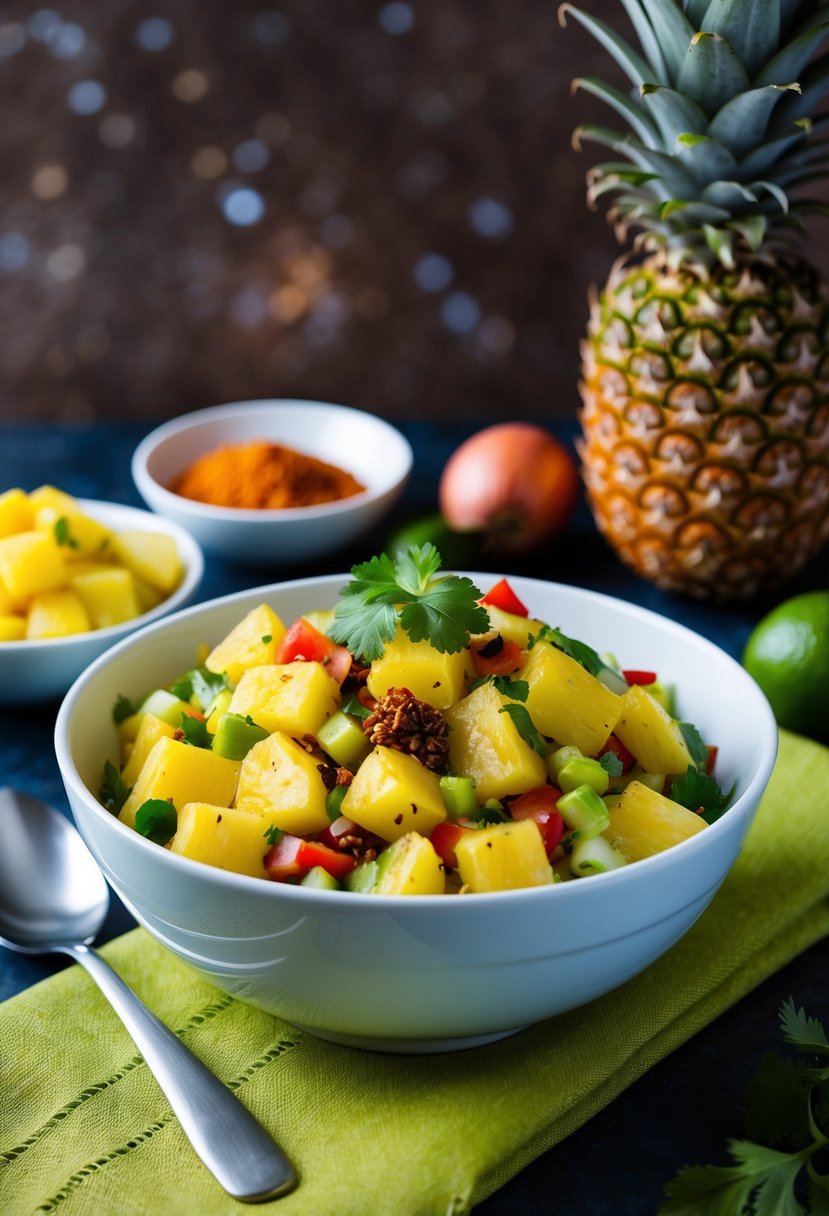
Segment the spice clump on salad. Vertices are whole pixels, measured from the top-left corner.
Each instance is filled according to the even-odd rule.
[[[483,593],[470,579],[442,571],[439,552],[429,543],[392,558],[384,553],[354,567],[335,607],[310,606],[307,614],[286,624],[266,602],[256,606],[223,638],[198,656],[197,666],[133,702],[122,695],[114,709],[122,746],[118,764],[106,761],[100,799],[123,823],[163,847],[192,860],[272,881],[358,893],[423,894],[481,893],[565,883],[626,866],[665,850],[701,832],[725,810],[731,798],[713,777],[717,749],[675,714],[672,689],[654,671],[621,668],[615,660],[532,615],[505,578]]]

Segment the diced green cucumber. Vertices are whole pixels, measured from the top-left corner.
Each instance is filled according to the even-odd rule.
[[[357,893],[370,893],[375,889],[378,865],[377,861],[372,860],[360,864],[346,875],[343,883],[346,890]]]
[[[565,793],[572,791],[583,785],[590,786],[600,796],[606,792],[609,786],[609,774],[597,760],[588,757],[580,756],[570,760],[559,768],[558,777],[559,788]]]
[[[137,711],[139,715],[152,714],[172,726],[178,728],[181,724],[182,714],[188,712],[192,707],[186,702],[164,689],[159,688],[149,694]]]
[[[582,877],[615,869],[627,864],[626,860],[618,850],[613,847],[605,837],[600,835],[590,839],[576,840],[569,857],[569,864],[572,875]]]
[[[325,809],[329,819],[332,822],[341,817],[341,809],[342,803],[347,791],[348,785],[335,785],[326,795]]]
[[[675,717],[675,700],[674,689],[672,685],[665,684],[657,680],[652,684],[644,686],[646,691],[662,706],[671,717]]]
[[[549,753],[547,759],[547,765],[548,771],[553,781],[558,783],[559,770],[572,760],[582,757],[584,755],[579,748],[574,745],[568,745],[557,748]]]
[[[228,759],[238,761],[243,760],[254,744],[268,737],[268,731],[254,722],[250,716],[226,712],[220,717],[212,742],[212,750],[217,754]]]
[[[337,764],[354,770],[368,753],[371,745],[357,718],[338,709],[317,731],[317,742]]]
[[[582,785],[559,798],[556,805],[572,835],[572,839],[577,840],[591,839],[599,835],[610,826],[610,817],[608,809],[601,797],[589,785]]]
[[[323,866],[315,866],[304,875],[299,885],[317,889],[336,890],[340,890],[340,884]]]
[[[467,776],[456,776],[446,775],[439,778],[440,791],[445,805],[450,817],[455,819],[459,816],[471,816],[478,811],[478,802],[475,792],[475,783],[474,778]]]

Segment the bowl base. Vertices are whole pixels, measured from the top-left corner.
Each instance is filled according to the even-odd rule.
[[[390,1054],[437,1054],[469,1049],[489,1044],[511,1036],[527,1028],[523,1026],[482,1035],[452,1038],[395,1039],[379,1037],[344,1034],[324,1031],[296,1023],[292,1023],[299,1029],[316,1038],[339,1045],[364,1050]]]

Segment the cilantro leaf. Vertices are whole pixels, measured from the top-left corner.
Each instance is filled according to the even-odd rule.
[[[192,694],[198,700],[201,710],[206,711],[216,695],[228,687],[228,681],[226,672],[216,673],[202,667],[195,669],[190,673]]]
[[[546,639],[576,661],[593,675],[597,675],[606,666],[598,653],[587,644],[567,636],[558,628],[545,627],[542,631]]]
[[[613,777],[622,775],[624,767],[620,758],[614,751],[610,750],[597,757],[598,762],[608,775]]]
[[[340,706],[342,712],[356,717],[362,722],[371,715],[371,711],[359,701],[355,694],[351,694]]]
[[[734,787],[727,793],[723,793],[720,787],[712,777],[689,764],[685,774],[672,781],[670,798],[691,810],[699,812],[704,820],[710,824],[720,817],[729,804],[734,792]]]
[[[212,738],[207,729],[205,721],[190,714],[182,713],[181,718],[181,729],[184,743],[196,747],[210,749],[212,744]]]
[[[796,1009],[793,1001],[790,997],[783,1005],[780,1014],[780,1020],[785,1040],[795,1046],[800,1050],[812,1054],[829,1055],[829,1042],[821,1022],[814,1018],[808,1017],[802,1008]]]
[[[516,701],[525,702],[529,694],[529,685],[526,681],[513,679],[508,676],[485,675],[475,679],[469,685],[470,692],[485,684],[490,683],[501,693]]]
[[[269,846],[273,846],[279,843],[285,834],[283,830],[272,824],[267,827],[263,835]]]
[[[112,711],[112,719],[114,724],[118,725],[137,712],[137,707],[134,702],[121,693],[116,698]]]
[[[177,813],[174,805],[167,800],[155,798],[145,801],[136,811],[134,827],[138,833],[158,844],[164,845],[175,835],[177,828]]]
[[[66,546],[77,551],[80,547],[80,543],[71,533],[69,520],[66,516],[62,516],[55,521],[53,530],[56,542],[59,546]]]
[[[708,749],[699,732],[693,724],[679,720],[677,723],[692,759],[696,767],[705,769],[708,761]]]
[[[108,810],[117,815],[120,811],[131,790],[122,780],[119,769],[108,759],[105,763],[103,782],[98,795],[100,801]]]
[[[748,1085],[745,1103],[745,1132],[753,1140],[791,1149],[800,1149],[810,1141],[807,1100],[810,1082],[805,1065],[774,1052],[767,1052],[762,1058]]]
[[[468,816],[481,827],[509,821],[510,816],[499,801],[495,799],[489,799],[485,804]]]
[[[425,640],[442,653],[456,653],[468,645],[471,634],[485,632],[489,623],[488,612],[477,602],[482,594],[468,578],[456,576],[435,577],[440,567],[440,556],[433,544],[412,546],[395,560],[383,553],[353,567],[351,580],[340,592],[340,598],[328,636],[369,662],[381,656],[386,644],[394,639],[399,624],[414,642]]]
[[[516,727],[520,736],[542,757],[546,757],[549,750],[548,745],[537,729],[526,707],[520,703],[511,702],[501,707],[499,712],[508,714]]]

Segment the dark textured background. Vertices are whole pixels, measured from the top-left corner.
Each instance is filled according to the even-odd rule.
[[[575,21],[561,29],[553,0],[422,0],[337,4],[324,0],[286,0],[275,9],[265,0],[168,0],[161,6],[138,0],[58,0],[53,9],[6,3],[0,17],[0,417],[6,420],[160,417],[224,401],[275,394],[344,401],[389,416],[480,418],[508,413],[535,418],[572,416],[577,406],[578,341],[586,319],[588,284],[602,280],[618,249],[603,214],[590,214],[584,200],[584,175],[597,149],[571,150],[570,131],[585,115],[610,117],[591,97],[570,97],[569,79],[578,72],[619,75]],[[586,7],[626,28],[621,3],[590,0]]]

